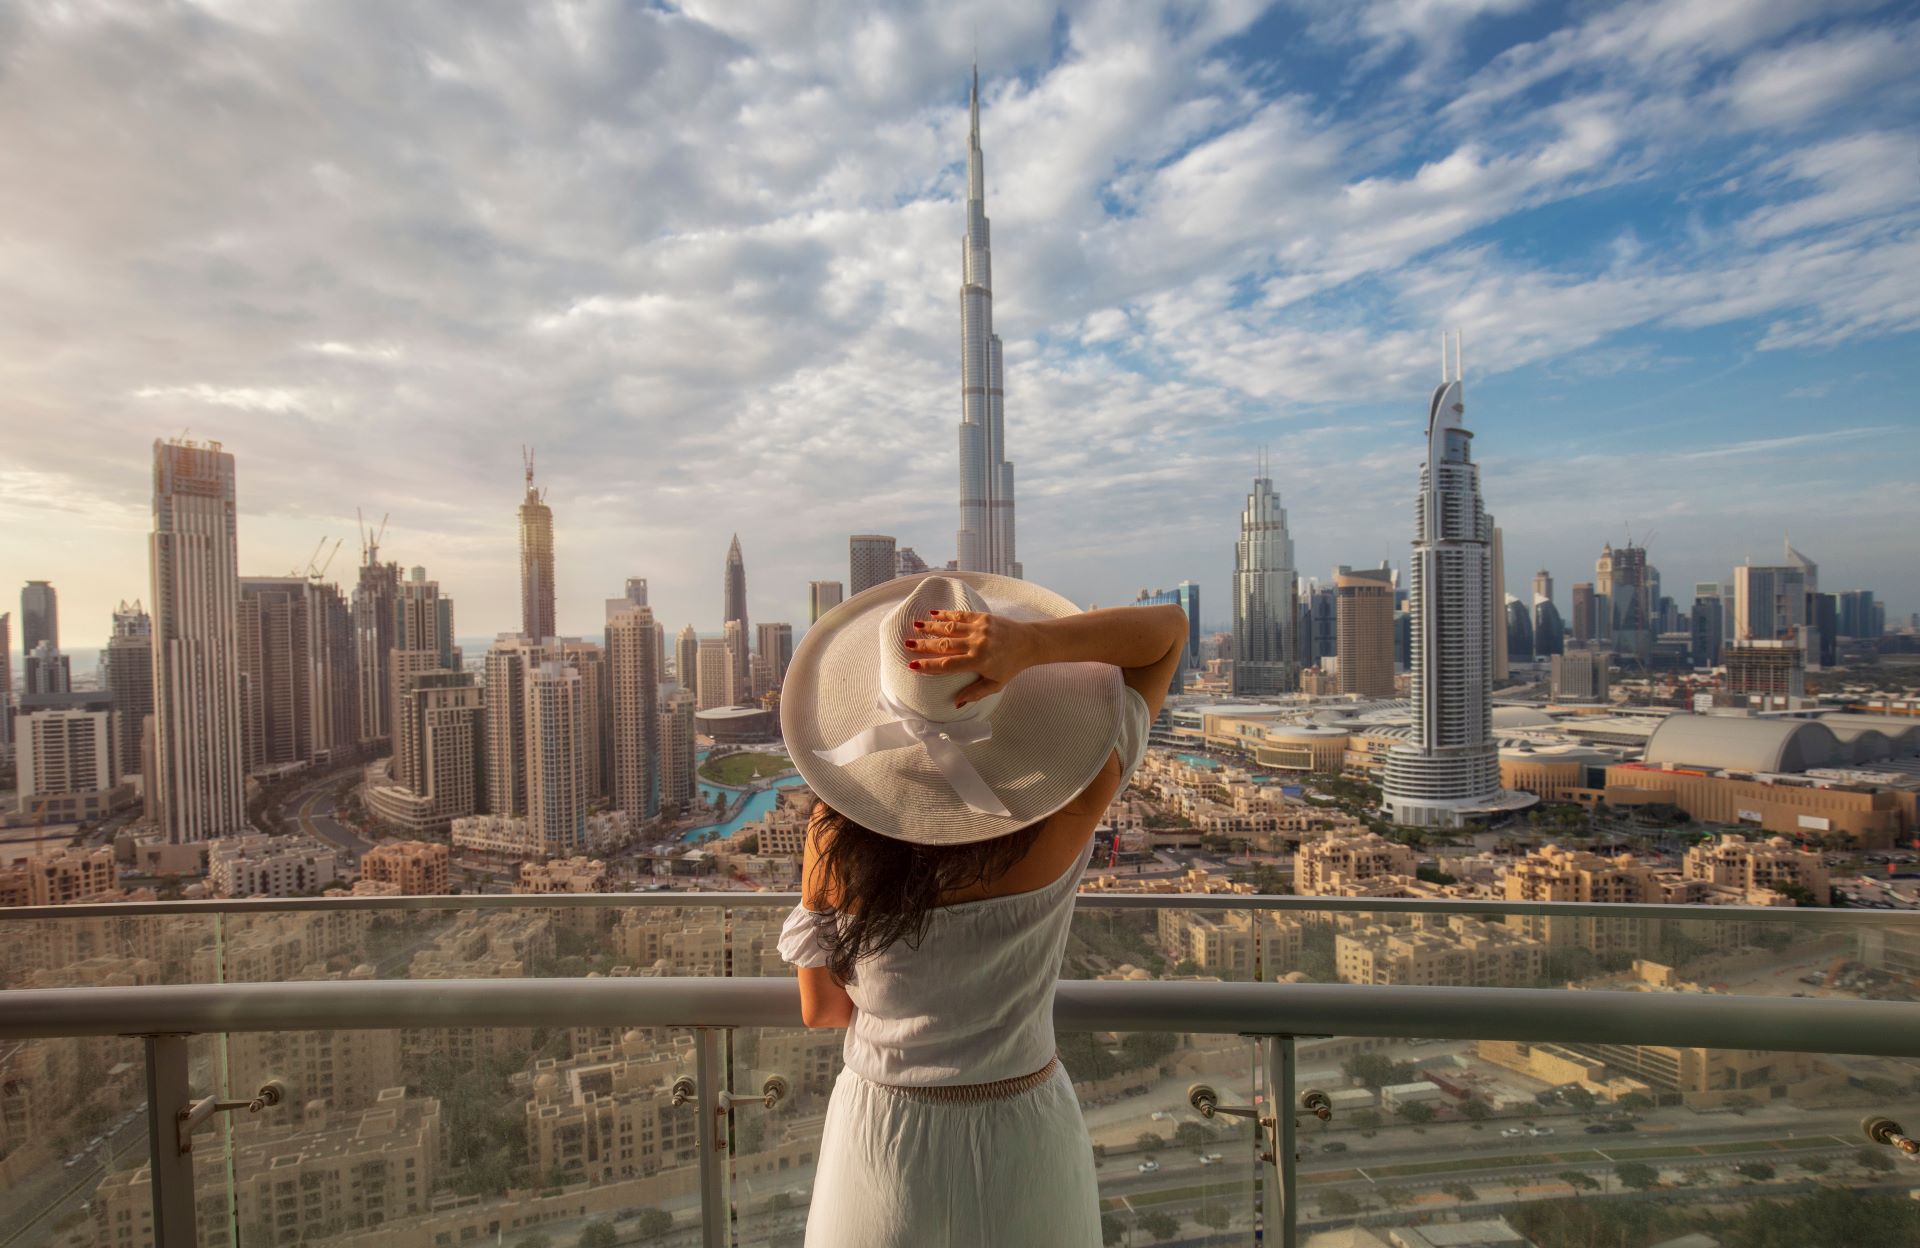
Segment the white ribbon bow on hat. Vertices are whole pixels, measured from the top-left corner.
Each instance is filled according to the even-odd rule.
[[[897,718],[872,726],[831,750],[814,750],[816,756],[833,765],[844,766],[864,756],[923,744],[932,762],[967,806],[978,813],[1005,816],[1012,815],[959,747],[986,741],[992,737],[992,721],[986,717],[942,722],[930,721],[888,697],[883,688],[878,697],[879,708]]]

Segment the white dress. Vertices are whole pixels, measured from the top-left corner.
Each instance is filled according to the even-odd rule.
[[[1086,862],[1084,854],[1060,877],[1039,889],[938,908],[918,949],[899,943],[859,964],[848,992],[856,1007],[825,1121],[806,1238],[807,1248],[1097,1248],[1102,1242],[1091,1144],[1067,1070],[1058,1063],[1038,1085],[995,1100],[929,1101],[909,1089],[990,1083],[1039,1072],[1055,1057],[1052,1005],[1077,890]],[[1141,696],[1128,688],[1115,744],[1126,782],[1144,754],[1150,718]],[[797,906],[783,928],[779,952],[795,966],[825,966],[827,956],[815,936],[814,913]]]

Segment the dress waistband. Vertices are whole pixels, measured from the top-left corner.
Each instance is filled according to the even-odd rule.
[[[1029,1074],[982,1084],[935,1086],[919,1086],[876,1083],[876,1086],[910,1099],[933,1102],[977,1102],[1009,1099],[1037,1088],[1047,1081],[1059,1065],[1057,1053],[1045,1066]]]

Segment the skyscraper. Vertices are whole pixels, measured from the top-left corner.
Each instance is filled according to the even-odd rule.
[[[738,700],[733,649],[727,638],[703,638],[698,641],[696,665],[697,679],[697,709],[701,711],[733,705]]]
[[[521,636],[508,634],[499,636],[485,657],[486,773],[488,811],[500,815],[522,815],[527,810],[527,686],[530,672],[543,662],[558,656],[554,649]]]
[[[1509,676],[1509,638],[1507,628],[1506,596],[1504,576],[1503,532],[1488,514],[1487,521],[1492,531],[1489,617],[1493,622],[1493,654],[1491,675],[1494,682],[1504,685]]]
[[[59,648],[58,605],[57,592],[48,581],[27,581],[21,593],[21,646],[23,655],[32,653],[42,641],[49,642],[56,652]]]
[[[352,596],[352,621],[358,689],[359,740],[365,746],[390,738],[392,695],[388,660],[395,643],[396,609],[400,573],[396,562],[379,562],[379,537],[370,530],[363,534],[363,555],[358,580]]]
[[[1499,618],[1503,620],[1509,664],[1514,660],[1530,662],[1536,657],[1531,610],[1516,598],[1507,602]]]
[[[1554,657],[1551,664],[1551,694],[1555,702],[1605,704],[1609,699],[1609,652],[1603,648],[1573,647]]]
[[[1735,606],[1736,615],[1735,632],[1737,640],[1777,640],[1799,635],[1797,631],[1806,625],[1806,594],[1817,589],[1817,566],[1794,551],[1789,543],[1786,548],[1789,562],[1771,566],[1748,563],[1734,568]]]
[[[24,658],[25,694],[30,696],[68,693],[72,689],[70,657],[60,652],[52,641],[42,639]]]
[[[416,834],[444,831],[453,820],[477,813],[485,806],[487,754],[485,700],[472,672],[429,670],[410,675],[398,700],[393,728],[395,784],[369,784],[365,790],[367,807],[381,820]],[[397,773],[404,759],[411,780],[402,782]],[[395,651],[396,658],[412,653],[427,659],[432,653]]]
[[[1551,573],[1546,569],[1542,568],[1534,575],[1532,588],[1535,603],[1542,601],[1553,601],[1553,579]]]
[[[11,653],[11,613],[0,612],[0,752],[13,745],[13,708]]]
[[[158,440],[154,446],[153,532],[150,541],[155,743],[155,774],[145,777],[162,827],[171,843],[190,843],[240,832],[246,828],[237,641],[239,605],[235,463],[217,442],[202,443]]]
[[[1585,648],[1599,638],[1596,626],[1596,604],[1593,584],[1577,582],[1572,586],[1571,599],[1570,645]]]
[[[963,240],[963,283],[960,291],[962,371],[962,420],[960,430],[960,523],[957,539],[958,570],[986,572],[1015,577],[1022,575],[1015,548],[1014,466],[1005,459],[1002,342],[993,327],[989,221],[984,209],[985,177],[979,127],[978,72],[975,67],[970,95],[970,132],[968,162],[967,228]]]
[[[841,582],[833,581],[811,581],[810,586],[810,614],[809,623],[817,622],[820,617],[842,601],[844,596],[844,588]]]
[[[415,566],[399,585],[396,600],[395,646],[400,649],[430,651],[437,655],[438,665],[447,670],[458,670],[462,666],[461,657],[454,641],[454,620],[453,601],[439,593],[439,582],[427,579],[425,568]]]
[[[248,773],[308,764],[314,759],[314,661],[307,579],[300,576],[248,577],[241,580],[237,640],[245,763]]]
[[[317,753],[329,760],[342,759],[353,751],[359,739],[358,680],[353,619],[348,600],[334,583],[312,582],[311,596],[315,619],[314,627],[316,663]]]
[[[698,668],[697,659],[699,640],[692,625],[688,624],[677,636],[675,655],[675,678],[678,684],[692,693],[697,692]]]
[[[1497,622],[1492,613],[1492,525],[1482,503],[1478,470],[1471,457],[1472,433],[1463,426],[1464,396],[1456,349],[1455,365],[1431,397],[1426,460],[1422,468],[1411,574],[1413,729],[1412,739],[1389,754],[1383,788],[1387,813],[1398,823],[1415,826],[1460,827],[1471,814],[1496,809],[1502,798],[1497,752],[1491,734],[1491,683]]]
[[[1689,617],[1690,647],[1690,660],[1693,667],[1712,667],[1720,665],[1724,632],[1722,616],[1723,605],[1719,582],[1704,582],[1695,584],[1694,598]]]
[[[792,625],[782,622],[763,622],[757,629],[757,648],[760,656],[766,660],[769,688],[780,688],[792,658],[794,646]]]
[[[1608,618],[1599,639],[1611,640],[1614,652],[1635,661],[1643,668],[1648,665],[1656,632],[1655,599],[1646,549],[1630,542],[1618,550],[1607,543],[1596,563],[1595,594],[1604,600]]]
[[[1243,512],[1241,535],[1236,547],[1234,583],[1234,641],[1233,692],[1240,695],[1280,694],[1295,689],[1298,618],[1294,554],[1285,511],[1268,475],[1264,455]]]
[[[737,533],[733,537],[726,557],[724,573],[724,601],[723,628],[736,622],[739,626],[740,642],[735,656],[736,666],[735,678],[736,686],[743,689],[748,686],[749,664],[748,641],[750,637],[747,606],[746,581],[743,558]]]
[[[646,578],[636,577],[626,578],[624,591],[621,597],[604,599],[605,621],[610,623],[617,613],[636,606],[643,607],[648,606],[648,583]]]
[[[608,796],[611,770],[612,726],[610,711],[610,687],[604,649],[599,643],[577,638],[560,640],[558,646],[559,660],[580,675],[578,694],[579,708],[578,740],[581,752],[579,765],[589,801],[600,801]]]
[[[583,738],[582,673],[558,659],[548,658],[529,669],[526,684],[526,715],[527,829],[529,837],[551,856],[571,856],[583,846],[590,791],[585,768],[591,752]]]
[[[874,534],[855,534],[849,538],[849,596],[856,595],[871,587],[893,579],[896,568],[896,549],[894,536]]]
[[[923,574],[931,570],[930,565],[911,547],[899,547],[896,551],[895,576],[898,577]]]
[[[555,567],[552,513],[544,500],[544,491],[534,486],[534,455],[531,449],[523,448],[525,494],[519,510],[522,624],[521,634],[537,642],[557,635],[555,620]]]
[[[660,805],[663,813],[678,814],[690,808],[694,798],[695,726],[695,697],[690,688],[680,688],[665,695],[660,712],[659,735]]]
[[[1338,671],[1338,692],[1370,698],[1391,698],[1394,693],[1393,616],[1393,589],[1390,572],[1385,568],[1356,570],[1342,565],[1337,571],[1335,588]]]
[[[657,815],[660,803],[657,787],[660,673],[655,665],[656,626],[651,610],[644,606],[630,606],[613,614],[606,625],[607,666],[610,689],[610,717],[612,726],[611,777],[611,805],[638,820]]]

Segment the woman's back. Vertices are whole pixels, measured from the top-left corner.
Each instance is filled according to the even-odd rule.
[[[1027,857],[1051,860],[1058,874],[1035,887],[946,904],[931,910],[924,937],[912,945],[902,940],[861,961],[847,989],[856,1009],[843,1047],[846,1066],[876,1083],[918,1086],[987,1083],[1030,1073],[1046,1063],[1055,1051],[1051,1007],[1079,884],[1087,864],[1092,828],[1112,795],[1120,791],[1143,755],[1150,721],[1141,695],[1128,689],[1113,749],[1121,766],[1101,773],[1090,818],[1075,809],[1055,817],[1072,839],[1062,846],[1047,827]],[[790,961],[802,962],[816,944],[817,923],[834,921],[825,913],[796,908],[782,933],[781,952]],[[1008,876],[1027,868],[1024,860]]]

